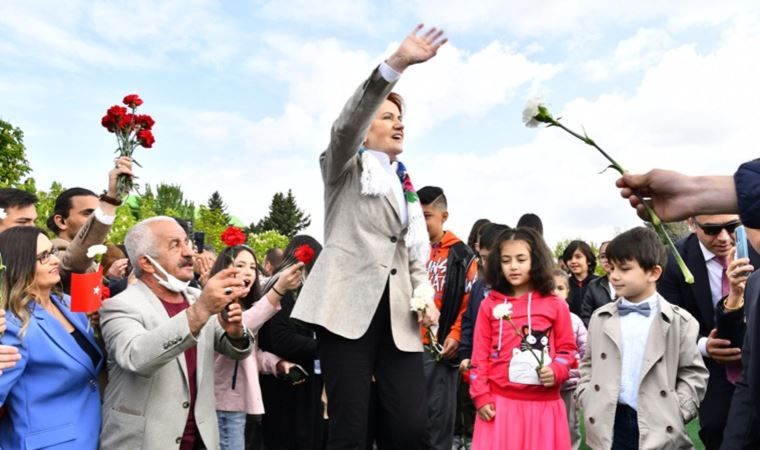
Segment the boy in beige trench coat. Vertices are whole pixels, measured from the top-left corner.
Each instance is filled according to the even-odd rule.
[[[610,280],[620,299],[595,310],[589,325],[586,355],[580,365],[581,376],[576,393],[584,412],[588,446],[596,450],[607,449],[687,449],[693,447],[683,425],[696,416],[698,406],[705,393],[708,374],[697,347],[698,323],[687,311],[669,303],[656,292],[656,283],[667,260],[665,248],[652,230],[639,226],[620,235],[608,245],[606,253],[611,265]]]

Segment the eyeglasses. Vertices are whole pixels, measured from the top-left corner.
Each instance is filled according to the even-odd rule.
[[[50,262],[50,258],[53,257],[59,258],[60,250],[55,247],[50,250],[45,251],[40,254],[36,255],[36,260],[42,264],[46,264]]]
[[[694,218],[694,222],[706,235],[713,236],[718,236],[724,228],[729,234],[733,234],[737,227],[741,226],[741,222],[737,220],[729,222],[722,224],[708,225],[704,225],[700,223]]]

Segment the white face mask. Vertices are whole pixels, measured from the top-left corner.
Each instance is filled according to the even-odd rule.
[[[166,278],[166,281],[160,277],[155,273],[152,274],[155,279],[157,280],[160,285],[173,292],[180,293],[186,291],[190,282],[190,281],[183,282],[167,272],[162,266],[149,255],[145,255],[148,259],[157,269],[163,273]]]

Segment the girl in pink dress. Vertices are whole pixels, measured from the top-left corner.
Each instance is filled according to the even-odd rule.
[[[569,450],[571,446],[565,406],[560,396],[560,385],[568,378],[570,369],[576,366],[576,345],[568,306],[553,294],[552,256],[543,239],[532,229],[518,228],[505,231],[498,239],[489,256],[486,278],[493,289],[481,304],[474,332],[470,392],[478,412],[475,425],[472,450],[516,449],[527,450]]]

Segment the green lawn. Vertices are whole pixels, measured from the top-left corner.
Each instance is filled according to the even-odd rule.
[[[687,432],[691,439],[694,444],[696,450],[704,450],[705,448],[703,444],[698,436],[699,424],[697,418],[689,423],[686,427]],[[583,421],[581,417],[581,432],[585,443],[585,429],[583,425]],[[590,450],[590,448],[584,444],[581,447],[582,450]]]

